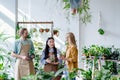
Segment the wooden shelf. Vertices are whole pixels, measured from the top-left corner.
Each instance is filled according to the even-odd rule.
[[[53,24],[53,22],[17,22],[17,24]]]

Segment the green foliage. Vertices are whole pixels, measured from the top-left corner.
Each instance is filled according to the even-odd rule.
[[[77,9],[77,13],[80,15],[80,19],[82,20],[82,22],[86,24],[86,23],[91,21],[91,16],[89,12],[90,9],[89,4],[89,0],[82,0],[81,3],[81,4]],[[69,10],[71,8],[70,1],[68,0],[63,0],[63,1],[65,4],[64,8],[65,10]],[[71,14],[76,15],[74,13]]]
[[[49,80],[53,78],[54,76],[54,72],[44,72],[44,70],[43,69],[39,69],[37,73],[35,74],[37,75],[29,75],[22,78],[22,80]]]
[[[0,73],[0,79],[7,80],[8,80],[8,74],[4,73]]]
[[[80,69],[82,77],[84,78],[82,79],[88,80],[92,80],[92,70],[91,69],[87,70]]]
[[[34,61],[35,69],[38,70],[40,66],[39,65],[40,57],[41,59],[40,52],[44,49],[42,48],[43,44],[42,43],[37,41],[33,41],[33,42],[35,49],[35,53],[34,51],[35,55]]]
[[[8,74],[11,73],[7,70],[12,66],[10,66],[11,60],[12,60],[10,56],[10,52],[8,51],[9,49],[6,44],[6,40],[7,40],[13,36],[6,35],[8,34],[0,33],[0,45],[1,43],[0,48],[0,78],[3,78],[4,80],[8,80]]]
[[[16,28],[16,33],[15,38],[18,39],[20,38],[19,32],[22,27],[21,27],[17,25]]]
[[[106,60],[105,59],[105,64],[101,66],[101,70],[98,70],[98,61],[97,63],[98,59],[100,60],[102,56],[106,56],[104,57],[108,56],[112,56],[112,58],[115,54],[119,54],[119,49],[114,48],[114,50],[111,49],[113,48],[108,48],[101,46],[95,45],[91,45],[91,46],[87,48],[88,47],[84,47],[82,52],[84,55],[89,57],[90,58],[86,58],[87,62],[87,64],[88,64],[92,67],[88,68],[91,70],[93,66],[93,59],[94,61],[94,65],[95,69],[94,67],[95,70],[94,75],[94,79],[93,80],[119,80],[119,78],[117,77],[113,77],[113,74],[117,74],[116,69],[116,63],[114,61]],[[84,79],[88,77],[89,78],[89,75],[86,74],[85,70],[81,70],[82,75]],[[90,56],[94,56],[96,58],[92,58],[91,60]],[[92,79],[85,79],[87,80],[91,80]],[[117,60],[119,60],[118,58]],[[89,71],[88,69],[87,71]],[[84,75],[83,73],[84,71]],[[114,55],[111,55],[112,54]]]
[[[98,31],[100,35],[104,35],[105,32],[104,31],[101,27],[99,30],[98,28]]]
[[[97,58],[100,56],[108,55],[111,54],[110,49],[102,46],[95,45],[91,45],[91,46],[87,48],[88,47],[85,47],[82,49],[82,53],[86,56],[88,57],[93,56],[95,56]]]
[[[113,76],[109,79],[112,80],[120,80],[120,77],[118,76]]]

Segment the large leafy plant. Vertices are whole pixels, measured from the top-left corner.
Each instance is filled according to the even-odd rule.
[[[51,80],[54,76],[55,78],[54,74],[56,73],[52,72],[44,72],[44,70],[43,69],[39,69],[37,73],[34,75],[29,75],[22,78],[22,80]]]
[[[88,47],[84,47],[82,50],[83,55],[88,56],[86,57],[95,56],[96,58],[106,55],[110,55],[111,53],[110,49],[102,46],[95,45],[91,45],[91,46],[87,48]]]
[[[10,79],[10,75],[8,79],[8,74],[12,73],[9,71],[11,70],[7,70],[10,69],[12,67],[11,64],[12,59],[10,55],[9,49],[6,43],[6,41],[10,38],[12,37],[8,35],[7,35],[2,32],[0,32],[0,45],[1,43],[0,48],[0,78],[1,78],[5,80],[6,80]]]
[[[90,9],[89,4],[89,0],[63,0],[63,1],[65,4],[64,9],[68,11],[68,10],[72,9],[72,13],[74,16],[77,12],[80,16],[80,20],[81,19],[83,23],[86,23],[91,21],[91,16],[89,11]],[[78,5],[78,6],[74,8],[73,6],[72,8],[72,4],[74,6]],[[73,3],[76,2],[76,4]],[[79,6],[79,4],[80,4],[80,5]]]

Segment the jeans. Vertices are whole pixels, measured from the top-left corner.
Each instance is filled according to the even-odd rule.
[[[68,80],[76,80],[76,78],[69,79],[69,73],[66,69],[63,73],[65,75],[65,79]],[[66,65],[65,68],[67,68]]]

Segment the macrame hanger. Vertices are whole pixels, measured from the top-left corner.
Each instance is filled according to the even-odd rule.
[[[100,29],[102,26],[102,20],[101,11],[99,11],[99,24],[98,22]]]

